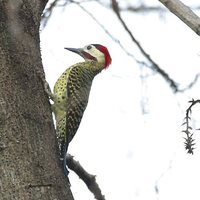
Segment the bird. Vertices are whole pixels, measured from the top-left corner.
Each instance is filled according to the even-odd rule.
[[[66,159],[68,147],[69,144],[73,138],[77,131],[81,122],[84,112],[87,106],[90,92],[93,80],[96,75],[100,73],[103,69],[107,69],[111,63],[112,59],[108,50],[105,46],[98,44],[90,44],[80,48],[63,48],[69,51],[73,52],[84,58],[84,62],[80,62],[73,65],[67,68],[57,80],[54,86],[53,94],[53,98],[54,104],[52,105],[52,109],[55,115],[56,127],[56,132],[58,140],[60,155],[65,175],[68,176],[68,172],[66,164]]]

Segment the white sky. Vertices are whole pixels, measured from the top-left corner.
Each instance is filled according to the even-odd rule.
[[[41,44],[43,60],[47,80],[52,88],[56,80],[67,67],[83,60],[79,56],[63,49],[65,47],[81,47],[91,43],[99,43],[107,46],[111,54],[113,61],[109,69],[104,71],[95,78],[92,88],[88,106],[86,110],[80,127],[74,139],[70,144],[69,153],[73,155],[89,173],[97,175],[97,180],[107,200],[156,200],[178,200],[200,200],[200,140],[199,131],[195,133],[196,143],[195,155],[187,155],[183,143],[182,124],[188,100],[200,98],[199,90],[200,82],[191,90],[186,93],[174,95],[166,82],[158,75],[152,75],[151,71],[137,65],[134,60],[123,52],[88,15],[75,5],[70,4],[65,8],[56,8],[47,26],[41,33]],[[199,37],[177,18],[172,14],[167,14],[162,17],[155,13],[138,15],[130,13],[123,13],[123,17],[137,39],[154,60],[183,87],[192,81],[196,73],[200,72],[199,63],[200,59],[199,54],[200,45]],[[143,58],[124,30],[114,14],[110,11],[93,2],[84,5],[109,30],[114,37],[118,38],[127,49],[139,59]],[[72,186],[72,191],[76,200],[94,200],[93,196],[73,172],[70,172],[70,179]],[[200,120],[199,105],[192,110],[198,126]],[[142,114],[141,101],[147,102],[143,107],[148,114]],[[151,75],[145,80],[141,81],[140,75]],[[155,191],[156,183],[159,190],[158,195]],[[155,1],[147,1],[155,5]]]

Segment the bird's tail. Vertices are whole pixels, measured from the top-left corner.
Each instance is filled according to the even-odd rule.
[[[67,177],[69,173],[68,169],[67,168],[67,162],[66,161],[67,157],[68,143],[64,142],[65,143],[61,144],[61,159],[64,172],[65,176]]]

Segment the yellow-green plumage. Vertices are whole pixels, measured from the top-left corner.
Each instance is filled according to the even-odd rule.
[[[61,158],[64,158],[68,144],[72,139],[77,131],[81,121],[82,117],[87,105],[92,82],[95,76],[100,72],[101,72],[104,67],[102,63],[94,61],[89,60],[84,62],[78,63],[72,66],[65,71],[60,77],[57,81],[54,87],[54,94],[55,98],[54,101],[53,110],[55,114],[56,122],[56,131],[59,143],[61,154]]]
[[[85,62],[78,63],[68,68],[59,78],[56,83],[54,87],[54,95],[49,90],[48,84],[45,84],[45,89],[50,97],[54,102],[52,106],[53,111],[55,115],[56,123],[56,132],[59,144],[60,151],[60,155],[64,169],[65,176],[68,172],[66,166],[66,155],[69,142],[72,140],[79,127],[82,118],[87,105],[92,82],[95,76],[104,69],[110,65],[112,60],[109,53],[107,48],[105,46],[98,44],[91,44],[81,48],[64,48],[79,55],[84,58]]]

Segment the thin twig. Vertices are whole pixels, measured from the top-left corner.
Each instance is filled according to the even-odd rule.
[[[185,92],[187,90],[191,89],[197,82],[200,76],[200,73],[199,73],[197,74],[196,74],[194,79],[195,80],[191,81],[192,82],[188,84],[185,88],[177,90],[179,91],[177,92]]]

